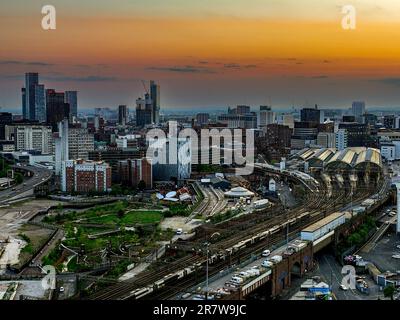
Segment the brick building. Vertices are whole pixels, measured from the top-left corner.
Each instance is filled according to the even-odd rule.
[[[103,162],[85,161],[87,160],[78,159],[80,160],[70,160],[64,161],[62,165],[61,188],[63,192],[76,192],[80,193],[97,192],[106,192],[111,191],[111,168],[107,163]]]
[[[141,158],[139,159],[132,159],[122,160],[118,162],[118,174],[120,178],[120,182],[124,185],[134,187],[134,188],[138,187],[140,181],[144,181],[145,185],[145,188],[150,189],[152,188],[153,173],[152,170],[151,159],[145,158]]]

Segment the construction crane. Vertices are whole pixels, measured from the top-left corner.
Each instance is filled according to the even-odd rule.
[[[144,80],[141,80],[143,86],[146,93],[147,94],[149,94],[149,92],[147,88]]]

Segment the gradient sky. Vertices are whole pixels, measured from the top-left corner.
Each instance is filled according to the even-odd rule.
[[[347,1],[325,0],[147,0],[50,0],[46,1],[28,0],[1,0],[0,8],[0,107],[21,109],[20,90],[25,72],[39,72],[46,87],[61,90],[78,90],[80,108],[115,107],[120,104],[134,105],[134,100],[144,92],[140,79],[154,79],[160,83],[162,108],[204,108],[243,104],[253,105],[270,104],[277,108],[318,104],[325,107],[349,107],[353,100],[365,100],[368,106],[400,107],[400,0],[358,0]],[[57,31],[45,31],[41,29],[41,6],[50,3],[57,8]],[[350,31],[341,29],[341,6],[352,3],[357,8],[357,29]]]

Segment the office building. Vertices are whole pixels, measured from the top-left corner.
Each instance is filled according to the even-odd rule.
[[[291,129],[294,129],[294,125],[295,121],[294,120],[294,116],[291,114],[282,114],[280,118],[279,124],[281,124],[285,126],[287,126]]]
[[[78,108],[78,104],[77,91],[65,91],[65,103],[69,104],[71,117],[72,116],[78,117],[77,116]]]
[[[26,119],[31,120],[35,120],[35,88],[39,83],[39,77],[38,73],[26,73],[25,76],[25,88],[22,89],[22,94],[24,98],[25,96],[25,102],[23,105],[23,118]]]
[[[136,100],[136,125],[139,127],[145,127],[143,126],[149,125],[153,123],[153,103],[151,99],[149,94],[145,94],[145,99],[140,98]]]
[[[147,190],[152,188],[152,168],[151,159],[147,158],[141,158],[139,159],[134,159],[120,160],[118,163],[118,170],[120,181],[123,185],[128,186],[135,188],[139,186],[140,181],[144,181],[144,186]]]
[[[118,124],[122,126],[125,126],[127,124],[128,120],[128,109],[126,105],[120,105],[118,108]]]
[[[51,127],[43,125],[35,125],[24,124],[20,125],[5,125],[5,136],[6,140],[14,140],[15,146],[15,151],[35,151],[39,152],[43,154],[49,154],[53,153],[53,141]]]
[[[46,102],[45,88],[44,85],[38,84],[37,86],[36,84],[34,88],[35,92],[35,105],[34,120],[36,120],[41,123],[45,123],[47,119]]]
[[[55,174],[57,175],[61,175],[62,167],[62,163],[65,161],[70,159],[69,156],[69,148],[68,150],[69,145],[68,141],[69,133],[69,126],[68,121],[69,120],[65,119],[58,123],[58,132],[55,137],[54,139],[55,149]]]
[[[86,160],[79,159],[77,160],[67,160],[62,163],[61,188],[62,192],[70,192],[85,193],[94,192],[103,193],[111,191],[111,168],[107,163],[103,162],[86,161]]]
[[[202,126],[208,124],[210,116],[208,113],[198,113],[196,116],[196,123],[198,126]]]
[[[269,125],[275,123],[275,114],[269,106],[260,106],[260,108],[258,120],[258,124],[260,127]]]
[[[338,129],[340,130],[337,130],[335,139],[336,149],[339,151],[341,151],[347,148],[348,146],[348,137],[347,130],[343,129]]]
[[[56,173],[57,175],[61,173],[61,168],[62,162],[70,159],[74,160],[75,159],[89,160],[89,152],[94,151],[94,134],[89,133],[88,129],[73,126],[69,125],[68,120],[64,119],[63,121],[59,122],[58,127],[58,135],[55,139],[55,147],[56,169]]]
[[[347,135],[348,147],[375,147],[374,142],[372,139],[369,125],[364,124],[356,122],[351,123],[339,123],[339,129],[346,129]]]
[[[311,122],[322,123],[323,121],[321,110],[318,109],[317,105],[315,105],[315,108],[305,108],[301,109],[301,115],[300,113],[301,122]]]
[[[149,145],[154,151],[159,156],[156,158],[161,160],[156,162],[153,158],[153,179],[159,181],[168,181],[175,180],[179,182],[185,179],[189,179],[191,174],[191,160],[192,158],[191,141],[190,137],[185,138],[170,138],[154,140],[150,138]],[[170,140],[174,139],[174,141]]]
[[[110,165],[112,169],[112,181],[119,182],[118,167],[118,163],[120,160],[135,159],[141,158],[145,156],[145,152],[138,149],[127,149],[123,150],[118,148],[114,148],[112,149],[111,148],[104,150],[95,150],[89,152],[89,160],[98,161],[104,161]]]
[[[363,122],[363,117],[366,112],[365,103],[366,102],[360,101],[356,101],[352,103],[352,115],[355,117],[355,121],[361,123]]]
[[[159,124],[160,122],[160,115],[159,117],[160,109],[160,86],[153,81],[150,81],[150,98],[152,102],[152,120],[155,124]]]
[[[336,148],[336,134],[332,132],[319,132],[317,136],[317,145],[323,148]]]
[[[68,103],[65,103],[65,97],[63,92],[57,92],[53,89],[46,89],[46,98],[47,120],[47,124],[51,126],[53,131],[57,131],[58,127],[58,123],[65,119],[69,119],[70,107]]]

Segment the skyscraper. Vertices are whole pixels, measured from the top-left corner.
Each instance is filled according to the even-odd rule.
[[[365,113],[365,102],[361,101],[356,101],[352,103],[352,113],[355,117],[355,121],[358,122],[362,123],[363,121],[363,116]]]
[[[44,85],[40,84],[36,84],[34,88],[35,94],[35,111],[34,109],[35,115],[34,120],[38,120],[38,121],[43,123],[46,122],[47,117],[46,114],[46,104],[45,89]]]
[[[31,120],[35,120],[35,86],[39,84],[39,77],[38,73],[26,73],[25,76],[25,90],[22,90],[22,95],[25,96],[25,104],[23,104],[23,118],[26,119]]]
[[[136,124],[137,126],[142,127],[152,123],[153,121],[153,104],[149,94],[145,94],[145,99],[140,98],[136,100]]]
[[[66,91],[65,94],[65,103],[68,103],[70,107],[70,111],[71,115],[76,117],[77,115],[78,106],[77,99],[77,91]]]
[[[53,89],[47,89],[46,92],[46,99],[47,119],[47,123],[53,127],[53,131],[57,131],[58,123],[66,118],[69,118],[70,109],[69,104],[64,102],[65,97],[63,92],[57,92]]]
[[[159,124],[160,99],[160,86],[158,85],[152,80],[151,82],[150,80],[150,97],[152,101],[152,115],[153,121],[155,124]]]
[[[128,109],[126,105],[120,105],[118,108],[118,123],[123,126],[125,126],[127,122],[128,116]]]
[[[259,126],[267,126],[267,125],[275,123],[275,114],[269,106],[260,106],[260,110],[258,119],[259,121]]]

